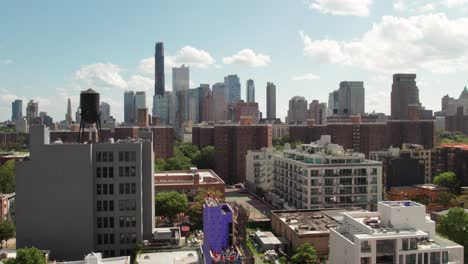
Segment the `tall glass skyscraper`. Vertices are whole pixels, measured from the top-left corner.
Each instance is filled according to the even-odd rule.
[[[14,100],[16,101],[12,102],[12,116],[11,120],[14,121],[18,120],[18,119],[22,118],[23,114],[22,109],[22,100]]]
[[[134,97],[135,99],[135,93],[132,91],[126,91],[124,94],[124,123],[126,124],[130,124],[135,123],[135,102]]]
[[[267,97],[267,118],[268,120],[272,120],[276,119],[276,87],[272,82],[268,82],[267,85],[266,89]]]
[[[241,88],[240,81],[237,75],[229,75],[225,77],[224,78],[224,83],[226,91],[226,101],[228,104],[242,100],[241,99]]]

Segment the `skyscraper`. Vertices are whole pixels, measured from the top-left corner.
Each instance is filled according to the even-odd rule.
[[[186,114],[187,120],[192,121],[195,123],[199,123],[199,104],[200,88],[194,88],[188,90],[187,99],[187,107],[186,109],[187,115]]]
[[[127,124],[131,124],[135,123],[135,93],[132,91],[126,91],[124,94],[124,123]]]
[[[164,95],[165,89],[165,85],[164,64],[164,47],[162,42],[157,42],[155,46],[155,95]]]
[[[35,118],[39,116],[38,102],[34,102],[33,100],[30,100],[27,105],[26,112],[26,116],[28,120],[29,121],[30,121]]]
[[[241,88],[240,81],[237,75],[229,75],[225,77],[224,78],[224,83],[226,90],[226,101],[228,104],[240,101],[241,97]]]
[[[419,99],[419,90],[416,84],[415,77],[416,79],[416,74],[394,74],[391,95],[391,118],[395,120],[404,120],[408,119],[408,105],[421,105]]]
[[[72,124],[73,121],[71,109],[71,102],[70,98],[68,98],[67,105],[67,112],[65,116],[65,119],[69,125]]]
[[[134,111],[135,123],[139,122],[138,121],[138,109],[146,108],[146,93],[143,91],[138,91],[135,93],[134,102],[135,100],[134,107],[135,105]]]
[[[308,115],[307,106],[307,101],[304,97],[300,96],[294,96],[294,97],[290,99],[289,104],[288,114],[286,120],[287,123],[300,123],[300,124],[304,123],[307,119],[307,113]]]
[[[204,105],[204,99],[209,95],[210,91],[210,85],[208,84],[200,84],[199,91],[199,100],[198,104],[199,108],[198,114],[199,116],[198,118],[199,122],[203,121],[204,111],[203,103]]]
[[[252,79],[248,79],[246,85],[246,96],[247,96],[246,100],[248,103],[255,102],[255,90],[254,81]]]
[[[272,120],[276,119],[276,87],[272,82],[268,82],[267,85],[266,89],[267,103],[267,118],[268,120]]]
[[[226,88],[224,84],[225,83],[216,83],[212,86],[213,96],[213,113],[214,111],[213,120],[217,122],[222,121],[227,119],[227,111],[226,92]]]
[[[22,109],[22,100],[14,100],[16,101],[12,102],[12,116],[11,120],[14,121],[18,120],[18,119],[22,118],[23,114]]]
[[[309,105],[308,114],[308,119],[313,119],[315,122],[315,124],[322,125],[326,124],[327,108],[327,104],[325,103],[321,103],[317,100],[313,100]]]
[[[332,92],[329,97],[329,101],[330,107],[333,107],[333,114],[344,115],[363,115],[365,112],[365,93],[364,86],[363,82],[357,81],[342,81],[338,90]]]
[[[103,126],[108,122],[111,120],[110,110],[110,106],[109,104],[105,102],[101,102],[100,107],[101,116],[100,117],[101,126]]]
[[[189,71],[189,67],[183,65],[180,67],[176,67],[172,68],[172,88],[173,93],[180,90],[188,90],[189,88],[190,76]]]

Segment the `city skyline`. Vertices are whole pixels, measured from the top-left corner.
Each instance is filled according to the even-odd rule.
[[[146,105],[151,107],[154,88],[154,46],[156,42],[164,42],[165,57],[166,91],[171,91],[171,68],[185,63],[191,70],[190,89],[202,83],[214,84],[232,73],[240,77],[242,99],[246,100],[245,87],[246,79],[253,79],[256,85],[256,98],[261,112],[266,113],[266,82],[273,82],[277,87],[277,117],[285,119],[290,98],[295,95],[304,96],[309,102],[313,100],[328,101],[328,93],[339,88],[340,80],[363,81],[366,88],[366,111],[390,113],[390,94],[393,73],[416,73],[421,102],[427,109],[440,110],[440,100],[446,94],[456,97],[467,83],[463,76],[466,71],[465,58],[468,51],[465,44],[468,37],[462,30],[467,24],[462,1],[458,7],[446,1],[389,1],[384,3],[373,1],[358,1],[347,8],[329,5],[330,1],[304,1],[290,2],[286,9],[278,2],[267,3],[263,1],[248,4],[252,14],[281,13],[292,21],[278,23],[276,32],[269,32],[272,23],[263,21],[261,16],[252,16],[246,21],[239,21],[235,15],[229,15],[216,26],[207,18],[194,20],[206,13],[240,10],[242,3],[219,4],[213,1],[200,8],[196,15],[184,10],[180,11],[180,21],[170,23],[176,3],[142,3],[138,19],[131,19],[125,12],[127,4],[117,3],[111,7],[113,15],[96,16],[106,8],[100,4],[90,14],[91,4],[80,3],[79,9],[67,4],[41,13],[41,7],[32,4],[28,10],[9,2],[0,19],[9,38],[0,42],[0,92],[0,120],[11,119],[11,102],[18,98],[27,103],[31,98],[39,102],[39,108],[58,121],[62,120],[68,97],[74,107],[78,104],[79,91],[89,88],[97,89],[112,107],[112,114],[119,122],[123,120],[123,104],[122,95],[125,90],[143,90],[148,93]],[[109,31],[115,27],[124,28],[121,36],[106,34],[95,43],[80,42]],[[363,50],[366,45],[378,45],[385,42],[389,48],[373,51]],[[206,35],[228,26],[231,33],[217,33],[216,40]],[[33,38],[36,44],[26,47],[19,44]],[[90,21],[98,27],[89,30],[85,21]],[[399,54],[408,49],[419,55]],[[447,34],[434,36],[442,27]],[[47,38],[42,35],[44,26],[48,27]],[[62,43],[50,43],[55,39],[64,39]],[[438,25],[431,28],[423,26],[431,23]],[[23,25],[33,25],[32,29],[25,29]],[[27,71],[30,78],[21,78]],[[231,44],[222,46],[227,40]],[[242,39],[249,39],[248,45]],[[243,27],[246,22],[251,27]],[[346,31],[342,26],[346,22]]]

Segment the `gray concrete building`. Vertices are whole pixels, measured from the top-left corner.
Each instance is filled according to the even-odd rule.
[[[416,74],[394,74],[393,79],[391,95],[391,118],[397,120],[408,120],[408,105],[416,105],[420,106],[421,104],[419,100],[419,90],[416,84]]]
[[[341,81],[340,84],[339,89],[330,93],[329,100],[329,106],[333,115],[363,115],[365,112],[365,96],[364,83],[359,81]]]
[[[151,137],[151,132],[142,132],[139,139],[103,143],[73,144],[50,141],[49,129],[42,126],[36,126],[31,129],[30,138],[30,159],[16,163],[16,206],[17,248],[34,246],[38,248],[51,250],[52,257],[61,260],[73,260],[80,259],[89,252],[102,252],[105,257],[131,254],[138,243],[151,239],[154,226],[154,156]]]

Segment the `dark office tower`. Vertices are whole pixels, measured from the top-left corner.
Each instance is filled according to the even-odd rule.
[[[15,121],[22,118],[22,100],[14,100],[16,101],[12,102],[12,121]]]
[[[67,104],[67,111],[65,116],[66,118],[66,120],[69,125],[72,124],[73,121],[71,109],[71,103],[70,99],[68,99]]]
[[[163,97],[165,90],[165,86],[164,65],[164,50],[163,43],[161,42],[157,42],[155,48],[155,95],[162,95]]]
[[[267,84],[266,90],[267,88],[267,118],[268,120],[272,120],[276,119],[276,87],[273,83],[269,82]]]
[[[391,95],[391,118],[395,120],[408,120],[408,105],[416,105],[420,106],[419,95],[419,90],[416,84],[415,77],[416,79],[416,74],[394,74]]]

